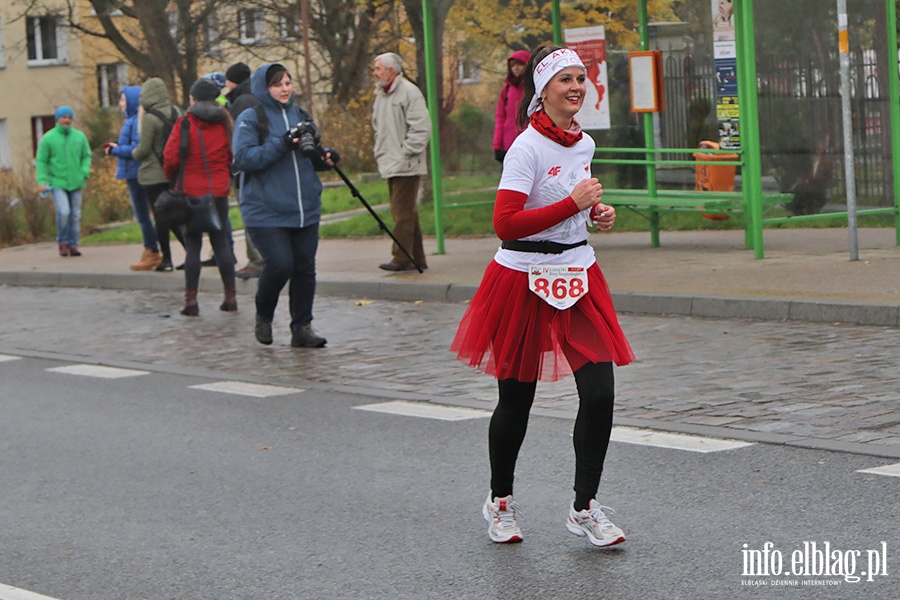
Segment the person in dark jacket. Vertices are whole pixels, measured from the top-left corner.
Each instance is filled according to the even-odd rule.
[[[125,86],[121,92],[119,105],[125,117],[118,141],[104,144],[105,154],[119,158],[116,179],[125,179],[132,204],[133,213],[141,229],[143,244],[143,252],[138,262],[130,265],[131,270],[152,270],[160,264],[162,259],[159,249],[156,231],[152,220],[146,191],[137,179],[140,162],[133,158],[133,151],[139,142],[138,112],[139,112],[141,87],[137,86]]]
[[[240,172],[240,206],[246,229],[265,261],[259,277],[256,298],[256,340],[263,344],[272,344],[272,323],[280,292],[290,280],[291,347],[323,347],[327,340],[316,334],[311,325],[313,301],[316,282],[315,257],[318,246],[322,183],[315,171],[328,169],[338,158],[329,151],[315,152],[311,158],[301,152],[294,128],[300,123],[312,123],[311,117],[294,104],[292,77],[283,65],[270,63],[260,66],[251,77],[251,90],[263,109],[266,123],[261,123],[256,110],[244,110],[237,118],[233,143],[235,170]]]
[[[228,102],[227,107],[233,119],[237,118],[244,110],[255,107],[258,102],[251,92],[250,85],[251,70],[244,62],[238,62],[229,67],[225,74],[225,87],[228,91],[225,96]],[[252,241],[249,235],[245,235],[246,254],[248,259],[247,265],[237,271],[236,276],[243,279],[258,278],[264,262],[262,257]]]
[[[169,180],[175,180],[182,162],[179,153],[182,122],[186,118],[189,123],[189,151],[184,163],[183,190],[188,197],[201,197],[210,193],[214,196],[220,221],[224,224],[228,218],[228,196],[230,188],[232,155],[231,142],[233,125],[229,112],[216,101],[220,89],[210,79],[202,78],[193,84],[190,91],[191,103],[186,115],[176,121],[164,150],[164,173]],[[187,316],[197,316],[199,312],[197,297],[201,266],[200,254],[202,245],[202,232],[198,233],[187,231],[185,237],[186,258],[185,263],[185,304],[180,314]],[[208,232],[226,295],[219,309],[228,312],[237,310],[233,256],[228,242],[226,229]]]

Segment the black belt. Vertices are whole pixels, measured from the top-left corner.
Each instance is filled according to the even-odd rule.
[[[564,244],[551,241],[530,241],[515,240],[511,241],[502,241],[501,248],[514,251],[535,253],[554,254],[560,254],[567,250],[582,246],[587,245],[587,240],[583,240],[579,242],[571,244]]]

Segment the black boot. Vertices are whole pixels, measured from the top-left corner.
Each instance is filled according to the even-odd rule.
[[[272,330],[272,321],[267,321],[256,314],[255,336],[258,342],[265,345],[270,345],[273,343]]]
[[[298,327],[297,331],[292,333],[291,346],[294,347],[312,347],[317,348],[325,346],[327,342],[325,338],[318,336],[312,328],[311,324],[307,323]]]

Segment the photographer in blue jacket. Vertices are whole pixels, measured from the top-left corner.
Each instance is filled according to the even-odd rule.
[[[291,75],[282,64],[270,63],[260,66],[251,77],[251,92],[258,101],[258,106],[244,111],[237,118],[233,140],[234,168],[240,180],[240,207],[246,231],[264,259],[265,264],[259,276],[256,298],[256,339],[262,344],[272,344],[272,322],[281,290],[290,281],[289,295],[291,347],[323,347],[327,341],[313,330],[311,323],[316,280],[315,257],[318,248],[322,184],[316,172],[329,169],[338,159],[337,153],[321,147],[317,131],[311,117],[296,105]]]

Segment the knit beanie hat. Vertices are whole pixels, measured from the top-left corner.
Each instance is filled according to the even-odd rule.
[[[220,90],[214,82],[207,78],[199,78],[191,87],[190,92],[190,96],[194,98],[197,102],[204,101],[215,101],[220,94]]]
[[[248,79],[251,75],[251,70],[249,66],[242,62],[238,62],[228,68],[225,74],[226,80],[239,85]]]
[[[64,116],[68,116],[74,118],[74,113],[71,107],[67,106],[59,106],[55,112],[55,120],[57,121]]]

